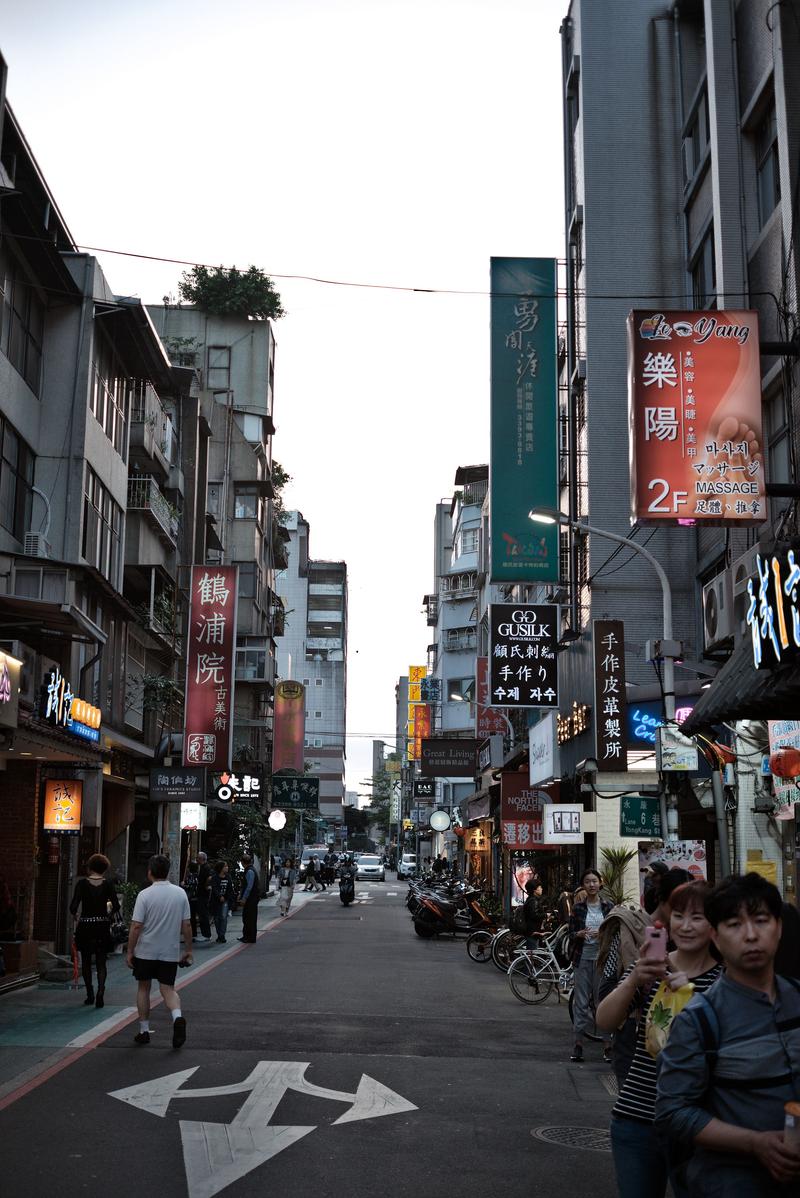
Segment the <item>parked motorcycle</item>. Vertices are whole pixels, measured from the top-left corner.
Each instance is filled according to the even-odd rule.
[[[421,896],[419,908],[413,914],[414,930],[420,937],[429,938],[440,934],[469,935],[479,927],[486,927],[491,922],[478,903],[479,891],[475,890],[467,893],[460,899],[446,899],[429,893]]]

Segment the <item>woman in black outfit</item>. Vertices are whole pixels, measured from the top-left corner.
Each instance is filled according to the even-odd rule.
[[[114,950],[110,934],[111,912],[119,912],[120,904],[113,884],[103,877],[110,865],[108,858],[101,854],[94,854],[87,862],[87,876],[78,880],[70,907],[71,912],[76,923],[74,938],[81,955],[82,973],[86,988],[85,1006],[94,1004],[98,1009],[104,1007],[104,992],[107,975],[107,954]],[[92,970],[92,956],[96,960],[97,978],[97,997],[94,992]]]

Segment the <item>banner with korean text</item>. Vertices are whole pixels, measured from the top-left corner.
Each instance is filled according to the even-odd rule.
[[[620,620],[594,620],[592,633],[593,645],[595,702],[594,706],[596,758],[599,771],[610,772],[627,770],[627,741],[625,717],[626,703],[624,625]]]
[[[764,471],[758,318],[754,311],[678,311],[658,312],[637,310],[627,317],[630,447],[631,521],[645,523],[703,522],[722,525],[757,525],[765,520],[766,498]]]
[[[557,526],[540,526],[527,519],[530,509],[558,507],[556,261],[548,258],[491,258],[491,418],[490,497],[491,579],[497,582],[553,582],[559,577],[559,531]]]
[[[236,629],[238,566],[193,566],[191,570],[190,610],[187,643],[184,738],[184,766],[202,765],[218,771],[227,770],[231,763],[234,701],[234,668]]]

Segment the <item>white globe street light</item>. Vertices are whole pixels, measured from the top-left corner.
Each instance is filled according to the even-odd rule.
[[[287,818],[285,812],[279,809],[275,809],[269,812],[268,821],[269,827],[275,831],[281,830],[286,824]]]
[[[438,832],[443,832],[449,829],[451,825],[451,818],[446,810],[438,809],[432,812],[429,822],[432,829]]]

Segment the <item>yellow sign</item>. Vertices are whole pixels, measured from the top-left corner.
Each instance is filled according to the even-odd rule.
[[[45,793],[43,829],[48,832],[79,832],[81,827],[82,794],[83,781],[71,779],[56,780],[49,779],[45,783]]]
[[[421,702],[421,687],[419,683],[409,684],[408,700],[410,704]]]
[[[409,819],[403,819],[403,825],[404,829],[409,829],[413,827],[413,821]]]
[[[749,850],[747,854],[746,868],[746,872],[753,872],[759,875],[775,885],[778,883],[777,868],[777,862],[769,860],[762,860],[762,850]]]
[[[418,683],[427,676],[427,666],[409,666],[409,683],[411,684]]]
[[[416,703],[408,703],[408,724],[413,726],[415,717],[415,713]]]

